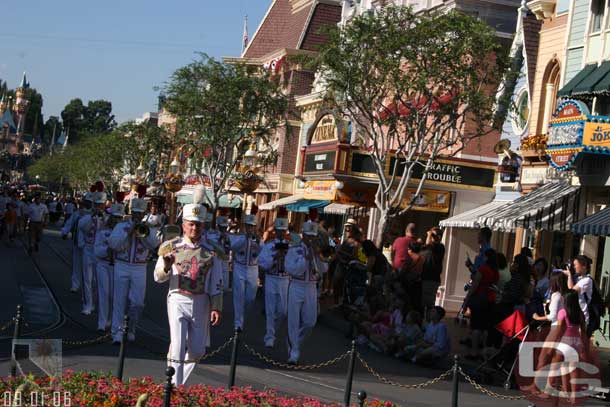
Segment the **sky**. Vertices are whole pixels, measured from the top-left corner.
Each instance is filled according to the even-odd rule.
[[[0,30],[0,79],[8,82],[9,89],[17,87],[25,70],[30,85],[43,95],[43,113],[46,121],[50,115],[59,116],[63,108],[71,99],[80,98],[85,102],[102,98],[111,102],[118,123],[140,117],[144,112],[156,110],[158,87],[162,87],[176,69],[189,63],[197,57],[196,52],[204,52],[215,58],[240,55],[243,33],[244,15],[248,16],[249,37],[251,38],[272,0],[176,0],[172,1],[144,0],[107,0],[98,2],[78,0],[28,0],[3,3]]]

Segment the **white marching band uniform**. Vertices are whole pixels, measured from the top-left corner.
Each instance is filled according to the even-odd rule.
[[[88,315],[92,313],[95,308],[93,296],[93,288],[95,275],[96,259],[94,252],[94,245],[97,232],[100,227],[102,222],[98,216],[89,212],[78,220],[78,225],[77,242],[78,246],[82,251],[82,294],[83,302],[82,313]]]
[[[230,235],[231,243],[231,249],[233,253],[233,294],[234,316],[234,329],[243,329],[246,310],[250,308],[256,297],[256,293],[258,288],[258,257],[261,250],[261,246],[257,241],[246,234]],[[254,215],[248,215],[249,218]]]
[[[290,248],[285,258],[285,269],[290,277],[288,293],[288,339],[289,363],[297,363],[299,359],[301,346],[317,322],[318,306],[318,295],[317,284],[321,280],[322,274],[327,272],[328,264],[315,254],[311,248],[302,242],[298,245]],[[303,234],[317,235],[317,224],[310,222],[306,222],[303,227]]]
[[[287,315],[289,278],[285,268],[284,256],[279,251],[275,249],[276,244],[284,243],[285,244],[289,243],[277,238],[272,241],[266,243],[263,248],[259,257],[259,265],[265,274],[264,286],[265,296],[266,332],[264,338],[265,346],[270,348],[274,347],[276,338],[276,332],[278,328],[285,319]]]
[[[169,290],[167,299],[168,319],[170,328],[171,342],[168,354],[170,359],[169,365],[175,368],[175,374],[172,379],[174,385],[180,385],[185,383],[196,365],[195,361],[205,355],[206,347],[210,346],[210,316],[212,311],[222,312],[222,268],[221,261],[215,252],[208,249],[203,238],[198,242],[193,242],[184,237],[178,237],[162,244],[159,250],[159,257],[155,267],[154,278],[156,282],[161,283],[169,280]],[[190,204],[184,207],[185,214],[192,213],[196,217],[205,210],[203,206]],[[176,260],[169,271],[165,271],[163,256],[171,252]],[[192,255],[187,251],[200,249],[197,255]],[[183,364],[179,361],[190,361]],[[195,212],[192,207],[197,207]]]
[[[155,228],[150,228],[147,238],[137,238],[133,232],[130,237],[128,231],[135,225],[132,219],[116,224],[109,238],[109,245],[115,254],[113,311],[112,316],[112,333],[113,341],[121,342],[121,330],[126,309],[126,303],[129,299],[129,328],[128,339],[131,341],[135,340],[135,330],[144,306],[147,261],[150,250],[155,250],[159,245],[160,237]],[[131,199],[130,206],[132,212],[144,212],[147,203],[141,199]]]
[[[223,272],[223,286],[224,290],[229,290],[230,279],[229,276],[230,269],[229,264],[229,255],[231,248],[231,242],[229,237],[227,233],[217,229],[206,231],[206,241],[213,243],[216,247],[221,248],[224,253],[221,263]],[[217,225],[220,226],[219,221],[220,215],[217,219]]]
[[[113,229],[106,227],[102,227],[96,235],[94,247],[94,253],[97,259],[96,266],[98,293],[98,330],[104,330],[109,327],[112,319],[110,312],[112,303],[114,271],[114,260],[109,257],[109,249],[108,242]]]
[[[74,212],[64,224],[61,231],[62,236],[66,236],[71,233],[73,242],[72,249],[72,263],[71,286],[71,291],[75,292],[81,288],[82,278],[82,250],[78,245],[78,221],[84,216],[89,213],[89,211],[81,207],[78,211]]]

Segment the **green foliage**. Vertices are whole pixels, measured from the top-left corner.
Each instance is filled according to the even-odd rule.
[[[424,178],[416,183],[421,190],[431,165],[438,156],[456,154],[472,140],[491,133],[496,91],[507,65],[506,50],[502,48],[493,29],[480,20],[455,11],[444,13],[414,13],[410,7],[389,6],[356,17],[343,27],[330,33],[328,42],[321,50],[315,62],[322,72],[329,91],[328,96],[352,118],[359,144],[370,148],[379,181],[376,203],[384,217],[404,213],[411,207],[403,202],[413,169],[418,165],[424,166]],[[384,169],[394,155],[398,157],[388,176]]]
[[[50,146],[53,137],[53,133],[55,132],[56,142],[59,137],[62,131],[63,127],[62,123],[57,116],[50,116],[48,120],[45,122],[42,134],[42,140],[44,144]]]
[[[87,134],[105,134],[111,131],[117,126],[112,111],[112,104],[108,101],[101,100],[89,101],[86,106],[81,99],[77,98],[71,100],[64,108],[61,114],[63,122],[63,127],[69,131],[69,137],[71,142],[77,142],[83,136]]]
[[[257,142],[260,148],[270,151],[268,136],[284,122],[287,109],[287,100],[279,85],[270,79],[267,73],[245,65],[222,63],[201,53],[199,59],[174,72],[164,90],[164,107],[177,118],[177,137],[185,147],[183,151],[197,165],[202,164],[198,171],[209,179],[216,181],[213,186],[213,194],[216,201],[251,142]],[[253,133],[257,140],[252,140]]]

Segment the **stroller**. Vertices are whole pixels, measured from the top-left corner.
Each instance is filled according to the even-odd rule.
[[[510,389],[513,374],[521,348],[534,326],[528,322],[523,311],[516,310],[506,318],[496,325],[495,328],[506,337],[504,344],[489,358],[480,364],[476,369],[476,373],[482,374],[487,382],[492,382],[492,376],[499,372],[504,378],[503,384],[505,389]],[[534,323],[539,326],[541,323]]]
[[[365,265],[358,261],[354,260],[349,263],[346,275],[345,274],[344,293],[344,306],[350,306],[360,308],[365,304],[367,288],[367,270]]]

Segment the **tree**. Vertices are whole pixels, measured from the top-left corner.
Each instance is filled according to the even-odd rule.
[[[76,142],[85,134],[92,134],[99,135],[109,133],[116,127],[116,123],[112,114],[112,104],[108,101],[101,100],[89,101],[86,106],[81,99],[77,98],[71,100],[65,107],[61,113],[64,127],[68,132],[71,142]]]
[[[382,245],[382,237],[389,220],[410,210],[416,197],[421,191],[435,160],[441,156],[451,156],[462,150],[469,142],[490,132],[495,100],[494,96],[506,66],[505,52],[499,44],[493,30],[483,22],[455,11],[444,13],[414,13],[410,7],[389,6],[370,14],[366,13],[356,17],[341,29],[330,33],[328,42],[322,48],[316,61],[328,86],[328,95],[354,122],[359,143],[370,151],[378,182],[374,205],[381,212],[375,239],[378,245]],[[415,193],[407,198],[408,187],[415,188]]]
[[[218,199],[226,192],[227,182],[236,174],[236,170],[250,144],[255,142],[270,153],[268,138],[270,133],[286,120],[287,100],[278,83],[271,80],[267,73],[259,68],[240,64],[228,64],[220,62],[201,54],[200,59],[174,72],[164,90],[165,98],[165,106],[176,118],[177,137],[183,145],[183,150],[196,166],[196,171],[210,181],[211,196],[206,197],[212,207],[218,207]]]
[[[53,138],[53,134],[55,133],[55,143],[60,135],[62,131],[63,127],[62,123],[57,116],[50,116],[48,120],[45,122],[42,136],[42,140],[45,145],[51,147],[51,143]]]

